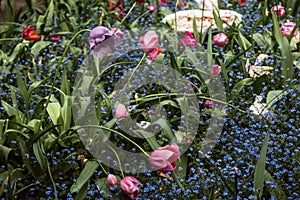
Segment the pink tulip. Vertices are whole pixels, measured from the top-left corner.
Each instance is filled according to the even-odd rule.
[[[216,34],[213,38],[213,42],[216,46],[220,47],[224,47],[229,41],[229,40],[226,34],[224,33],[218,33],[220,34]]]
[[[278,17],[281,17],[285,15],[285,8],[283,6],[277,5],[278,6],[274,6],[271,8],[271,12],[275,12]]]
[[[158,36],[155,31],[148,31],[147,33],[139,38],[140,42],[141,42],[142,48],[145,53],[149,53],[150,52],[155,48],[157,48],[158,44]]]
[[[204,106],[207,108],[211,108],[209,109],[214,108],[214,102],[210,100],[206,100],[204,104]]]
[[[168,145],[164,147],[160,147],[158,148],[150,155],[149,160],[152,166],[161,172],[165,173],[171,171],[172,171],[176,168],[176,164],[175,161],[179,158],[180,154],[179,147],[178,148],[177,144],[174,143],[170,146],[171,145]]]
[[[150,3],[147,7],[147,9],[148,9],[150,14],[151,14],[158,9],[157,8],[157,7],[151,4]]]
[[[218,65],[214,65],[211,71],[212,76],[217,76],[219,73],[220,75],[220,73],[222,69],[222,67]]]
[[[188,32],[187,31],[182,39],[183,43],[190,46],[190,47],[194,48],[198,46],[197,40],[196,39],[193,34],[194,33]]]
[[[245,6],[246,4],[246,0],[237,0],[235,1],[241,5],[241,6]]]
[[[289,37],[291,34],[295,26],[295,23],[291,22],[285,22],[285,24],[284,22],[280,28],[280,32],[281,30],[282,35]],[[297,28],[294,33],[294,36],[297,36],[298,34],[298,28]]]
[[[153,52],[150,52],[147,56],[147,58],[151,60],[151,61],[155,61],[157,56],[162,53],[162,49],[158,48],[156,48],[151,51]]]
[[[110,187],[113,187],[117,185],[117,177],[115,175],[111,174],[109,174],[107,178],[107,182]]]
[[[128,195],[131,199],[135,199],[138,196],[139,192],[138,194],[139,189],[143,187],[143,185],[135,178],[131,176],[128,176],[120,180],[120,186],[124,193]]]
[[[125,106],[123,104],[120,104],[116,107],[115,116],[118,117],[128,116],[128,113]]]

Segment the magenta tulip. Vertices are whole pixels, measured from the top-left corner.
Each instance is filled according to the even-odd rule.
[[[284,22],[280,28],[280,32],[281,30],[282,35],[289,37],[292,33],[292,32],[295,27],[295,23],[291,22],[285,22],[285,24]],[[294,33],[294,36],[297,36],[298,34],[298,28],[297,28]]]
[[[275,12],[275,14],[279,17],[281,17],[285,15],[285,8],[283,6],[277,5],[278,6],[274,6],[271,8],[271,12]]]
[[[150,3],[147,7],[147,9],[148,9],[150,14],[151,14],[158,9],[157,8],[157,7],[151,4]]]
[[[135,199],[138,195],[139,193],[139,189],[143,187],[143,185],[135,178],[131,176],[128,176],[120,180],[120,186],[124,193],[128,195],[131,199]]]
[[[206,100],[204,104],[204,105],[206,108],[210,108],[210,109],[214,108],[214,102],[210,100]]]
[[[150,52],[154,49],[157,48],[158,44],[158,36],[155,31],[148,31],[147,33],[139,38],[140,43],[141,41],[142,48],[145,53],[149,53]]]
[[[164,173],[171,171],[172,171],[176,168],[176,164],[175,161],[179,158],[180,154],[179,147],[178,148],[177,144],[173,143],[172,145],[168,145],[164,147],[160,147],[158,148],[153,152],[152,153],[149,158],[150,164],[156,169]]]
[[[229,40],[226,34],[224,33],[218,33],[220,34],[216,34],[213,38],[213,42],[216,46],[220,47],[224,47],[229,41]]]

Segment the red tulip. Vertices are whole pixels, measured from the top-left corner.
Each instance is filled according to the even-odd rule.
[[[156,48],[152,50],[153,51],[149,53],[147,57],[149,59],[152,61],[155,61],[157,56],[162,53],[162,49],[158,48]]]
[[[196,39],[193,34],[194,33],[188,32],[187,31],[182,39],[183,43],[190,46],[194,48],[198,46],[197,40]]]
[[[155,31],[148,31],[145,35],[140,37],[139,40],[141,42],[142,48],[145,53],[149,53],[150,52],[154,49],[157,48],[158,44],[158,36]]]
[[[229,40],[226,34],[224,33],[218,33],[220,34],[216,34],[213,38],[213,42],[216,46],[220,47],[224,47],[229,41]]]
[[[117,177],[115,175],[111,174],[109,174],[107,178],[107,182],[110,187],[113,187],[117,185]]]
[[[31,28],[31,25],[29,25],[25,27],[22,32],[23,38],[26,40],[30,40],[34,41],[41,40],[41,36],[35,32],[36,30],[35,28]]]
[[[139,189],[143,187],[143,185],[135,178],[131,176],[128,176],[120,180],[120,186],[124,193],[128,195],[131,199],[135,199],[138,196],[139,192],[138,194]]]
[[[149,159],[151,165],[158,170],[164,173],[171,171],[172,171],[176,168],[176,164],[175,161],[179,158],[180,154],[179,147],[178,148],[177,144],[173,143],[171,146],[169,145],[162,147],[157,148],[150,156]]]
[[[167,6],[167,0],[159,0],[159,5],[166,6]]]
[[[237,0],[235,1],[241,5],[241,6],[245,6],[246,4],[246,0]]]
[[[278,17],[281,17],[285,15],[285,8],[283,6],[277,5],[278,6],[274,6],[271,8],[271,12],[275,12]]]
[[[212,76],[216,76],[221,72],[222,68],[222,67],[218,65],[214,65],[212,68],[211,72]]]

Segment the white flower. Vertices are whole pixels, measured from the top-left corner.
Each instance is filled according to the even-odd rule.
[[[137,126],[140,128],[145,129],[148,127],[150,127],[148,126],[152,123],[146,121],[142,121],[138,123],[137,122]]]
[[[273,67],[265,66],[259,66],[257,65],[265,59],[268,58],[268,55],[264,54],[260,54],[257,58],[255,63],[253,64],[255,65],[250,65],[249,59],[248,58],[245,67],[248,72],[250,77],[252,78],[256,78],[261,76],[265,74],[266,75],[270,74],[270,71],[274,69]]]
[[[257,96],[255,99],[255,100],[254,104],[250,106],[249,110],[255,115],[264,115],[268,113],[269,111],[270,110],[266,107],[266,103],[261,103],[262,99],[263,99],[262,96]]]

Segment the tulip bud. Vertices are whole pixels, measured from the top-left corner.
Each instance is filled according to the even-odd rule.
[[[109,174],[107,178],[107,182],[110,187],[113,187],[117,185],[117,177],[115,175],[111,174]]]

